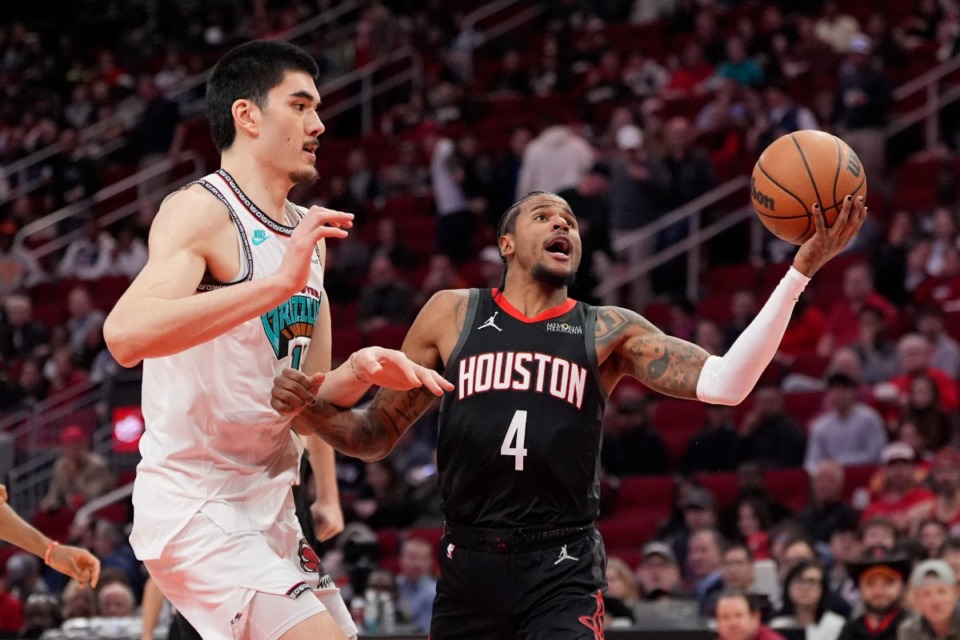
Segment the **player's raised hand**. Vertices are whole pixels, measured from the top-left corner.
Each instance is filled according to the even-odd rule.
[[[275,379],[271,394],[271,407],[281,415],[293,417],[299,413],[302,409],[315,401],[318,390],[325,377],[324,373],[319,373],[309,376],[297,370],[286,368]]]
[[[354,214],[313,206],[304,216],[297,225],[290,237],[285,255],[277,273],[286,288],[295,293],[305,286],[309,278],[311,262],[318,242],[326,238],[345,238],[348,234],[347,230],[353,226]]]
[[[815,226],[815,233],[803,243],[794,259],[794,267],[806,276],[812,276],[827,262],[842,251],[856,235],[866,218],[868,211],[862,196],[854,198],[846,196],[834,224],[828,228],[819,204],[812,204],[811,211]]]
[[[95,588],[98,582],[100,573],[100,561],[85,549],[67,545],[57,545],[49,553],[49,566],[54,569],[73,578],[82,587],[89,586]]]
[[[454,386],[436,371],[417,364],[400,351],[373,346],[362,349],[351,355],[349,363],[356,377],[370,384],[396,390],[407,390],[423,386],[436,396],[442,396],[444,392],[453,390]]]

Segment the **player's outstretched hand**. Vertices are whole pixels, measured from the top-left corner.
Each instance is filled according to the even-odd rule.
[[[85,549],[67,545],[58,545],[50,551],[49,566],[58,571],[73,578],[82,587],[88,586],[95,588],[98,582],[100,573],[100,561]]]
[[[317,393],[325,377],[324,373],[319,373],[309,376],[297,370],[286,368],[275,378],[271,396],[271,407],[281,415],[292,417],[297,415],[302,409],[315,401]]]
[[[291,234],[287,249],[277,274],[284,286],[292,294],[301,290],[306,284],[309,277],[311,260],[313,260],[317,243],[324,238],[345,238],[348,234],[347,230],[353,226],[354,214],[313,206],[304,216]]]
[[[396,390],[407,390],[423,386],[436,396],[442,396],[444,392],[453,390],[454,386],[436,371],[417,364],[400,351],[373,346],[362,349],[351,355],[349,363],[355,376],[366,383]]]
[[[8,499],[8,494],[5,485],[0,484],[0,506],[6,503]]]
[[[807,241],[803,243],[794,259],[794,267],[809,278],[831,259],[842,251],[856,235],[866,218],[868,211],[862,196],[854,198],[847,196],[843,202],[834,224],[828,228],[823,213],[818,204],[812,204],[811,211],[815,226],[815,232]]]

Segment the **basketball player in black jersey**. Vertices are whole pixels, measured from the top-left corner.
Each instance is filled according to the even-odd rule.
[[[773,357],[798,296],[814,272],[846,246],[867,215],[861,199],[846,199],[834,227],[826,228],[818,208],[812,208],[818,231],[799,250],[793,266],[750,326],[724,357],[710,356],[698,346],[666,335],[635,312],[615,307],[593,307],[566,297],[582,253],[576,218],[565,201],[554,194],[534,192],[507,210],[497,230],[506,273],[498,290],[450,290],[437,293],[419,313],[402,347],[412,361],[440,370],[456,388],[441,401],[438,458],[445,532],[440,551],[440,574],[431,631],[432,640],[513,639],[560,640],[603,637],[604,556],[602,542],[593,525],[598,513],[601,420],[607,396],[623,376],[634,376],[655,391],[675,397],[732,405],[743,400]],[[372,461],[388,455],[399,438],[433,404],[433,396],[421,389],[404,392],[380,390],[367,410],[347,410],[316,399],[317,382],[297,371],[287,371],[274,382],[273,407],[292,418],[297,429],[313,431],[343,453]]]

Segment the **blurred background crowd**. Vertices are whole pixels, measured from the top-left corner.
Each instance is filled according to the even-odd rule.
[[[103,316],[146,261],[146,233],[164,193],[218,166],[202,114],[203,75],[228,47],[250,38],[289,37],[318,58],[324,102],[335,106],[354,98],[342,77],[368,78],[385,89],[328,117],[318,153],[321,179],[295,192],[295,201],[355,212],[358,221],[349,239],[329,245],[326,283],[332,306],[335,360],[366,344],[398,347],[413,316],[437,289],[498,285],[502,266],[495,238],[496,220],[520,194],[543,189],[565,197],[579,218],[585,256],[572,297],[633,307],[666,331],[720,355],[736,339],[788,266],[794,248],[740,223],[698,245],[695,263],[680,254],[633,278],[624,289],[602,287],[633,268],[621,245],[649,254],[671,248],[698,233],[689,219],[668,220],[670,213],[747,173],[764,147],[783,133],[816,127],[842,136],[860,154],[870,182],[870,219],[853,246],[820,273],[797,307],[775,361],[744,405],[728,409],[658,397],[626,383],[613,394],[604,420],[602,530],[609,551],[607,624],[670,628],[710,621],[724,587],[750,591],[748,606],[766,625],[806,628],[806,638],[838,638],[845,624],[866,626],[863,637],[885,637],[909,590],[928,585],[896,562],[943,558],[932,573],[948,584],[960,566],[960,189],[957,178],[960,114],[946,98],[935,105],[924,126],[896,124],[925,105],[904,89],[945,68],[932,92],[955,91],[960,7],[954,0],[851,2],[828,0],[566,0],[524,3],[294,0],[77,1],[11,8],[16,19],[0,25],[0,443],[0,466],[18,509],[49,535],[94,549],[108,570],[97,592],[79,591],[26,554],[0,546],[0,634],[90,633],[90,617],[136,620],[145,574],[127,545],[128,501],[94,502],[132,481],[139,416],[116,390],[138,374],[120,371],[102,342]],[[384,462],[337,461],[348,530],[319,550],[348,599],[367,606],[367,629],[384,625],[368,611],[389,609],[400,628],[423,629],[428,621],[440,528],[435,461],[436,417],[426,417]],[[886,605],[859,589],[874,562],[902,583]],[[703,223],[721,220],[748,200],[745,188],[700,210]],[[507,6],[500,24],[493,22],[494,4]],[[723,638],[740,633],[719,625]]]

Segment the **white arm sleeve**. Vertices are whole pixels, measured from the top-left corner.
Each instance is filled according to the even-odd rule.
[[[723,357],[709,356],[703,365],[697,385],[697,396],[699,400],[710,404],[736,405],[743,401],[751,391],[776,352],[788,324],[797,299],[811,279],[791,267],[752,322],[748,325]]]

